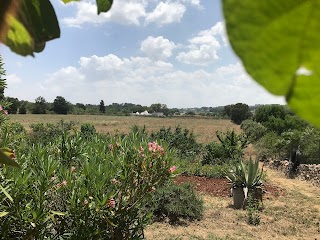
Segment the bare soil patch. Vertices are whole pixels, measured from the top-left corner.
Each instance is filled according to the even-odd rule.
[[[208,178],[204,177],[194,176],[178,176],[175,180],[176,183],[179,184],[187,182],[190,182],[194,184],[197,191],[211,196],[222,197],[230,197],[230,184],[229,184],[227,179]],[[285,189],[284,189],[273,184],[273,183],[268,182],[263,185],[263,188],[265,191],[264,199],[269,199],[273,197],[284,196],[286,193]]]

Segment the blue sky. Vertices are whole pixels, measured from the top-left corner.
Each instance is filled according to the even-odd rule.
[[[111,11],[97,16],[94,1],[86,0],[76,3],[63,4],[60,0],[52,0],[59,20],[61,31],[61,38],[48,42],[44,51],[34,57],[21,57],[13,53],[5,45],[0,45],[0,53],[4,59],[8,85],[5,95],[31,101],[42,95],[48,102],[52,102],[56,96],[62,96],[72,103],[99,104],[101,99],[107,104],[128,102],[147,106],[160,102],[171,107],[180,107],[222,106],[239,102],[250,104],[284,103],[284,99],[269,94],[246,74],[239,59],[234,55],[226,36],[220,0],[115,0]]]

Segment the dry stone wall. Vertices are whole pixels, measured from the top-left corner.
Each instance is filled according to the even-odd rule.
[[[293,177],[300,179],[309,181],[313,184],[320,187],[320,164],[300,164],[298,168],[297,172]],[[289,173],[290,173],[291,165],[292,163],[286,160],[270,160],[264,163],[269,166],[269,167],[280,171],[284,173],[289,177],[291,177]]]

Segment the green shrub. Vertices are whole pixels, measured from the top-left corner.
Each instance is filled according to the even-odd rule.
[[[217,131],[216,134],[223,148],[227,158],[230,159],[239,159],[244,155],[243,150],[249,143],[249,139],[247,138],[249,137],[244,134],[236,134],[234,130],[234,128],[232,131],[228,130],[227,132],[221,132]]]
[[[179,164],[179,173],[186,175],[202,176],[210,178],[224,178],[225,176],[226,171],[228,171],[230,167],[231,166],[229,162],[219,165],[207,165],[209,164],[204,165],[201,163],[191,163],[188,161],[180,161]]]
[[[152,139],[159,139],[167,142],[169,146],[170,149],[175,149],[180,157],[188,157],[197,155],[200,151],[201,150],[201,146],[197,143],[194,134],[187,129],[184,129],[179,126],[177,126],[174,131],[169,127],[170,128],[162,128],[157,132],[150,135],[151,140]]]
[[[259,207],[260,205],[258,200],[254,198],[250,195],[249,195],[247,199],[246,213],[247,221],[248,224],[256,226],[260,224],[260,220]]]
[[[75,124],[76,123],[72,121],[68,122],[61,120],[61,121],[55,124],[49,123],[45,123],[47,124],[41,123],[31,124],[30,127],[32,130],[30,137],[31,142],[34,143],[40,142],[41,143],[47,143],[52,141],[56,138],[59,137],[65,132],[69,131],[74,128]]]
[[[82,124],[80,128],[81,133],[84,138],[91,138],[96,134],[96,130],[94,125],[89,123],[84,123],[86,124]]]
[[[160,188],[157,189],[152,199],[153,205],[154,203],[153,210],[154,216],[158,218],[158,219],[169,218],[171,223],[176,223],[180,218],[184,219],[193,220],[200,220],[202,216],[203,212],[203,201],[194,189],[194,186],[190,183],[184,183],[180,185],[176,185],[171,182]]]
[[[249,137],[250,141],[254,142],[258,140],[266,134],[267,130],[267,128],[262,125],[262,124],[252,120],[246,120],[241,123],[241,128],[248,137]]]
[[[217,164],[221,164],[225,162],[228,157],[228,155],[225,148],[222,146],[224,145],[214,142],[211,143],[206,145],[205,148],[205,152],[204,154],[201,162],[203,165],[208,164],[213,164],[211,165]]]
[[[142,138],[137,134],[132,133],[119,137],[107,137],[98,135],[89,140],[81,137],[80,132],[73,135],[66,135],[65,143],[77,147],[81,154],[77,156],[77,161],[67,165],[58,160],[61,156],[61,137],[48,142],[38,142],[21,151],[16,151],[17,157],[20,161],[21,169],[15,169],[7,167],[0,168],[0,183],[12,197],[14,201],[10,201],[6,198],[1,198],[0,212],[9,212],[5,217],[0,218],[0,230],[2,239],[135,239],[142,238],[144,226],[150,221],[152,210],[145,207],[145,201],[150,202],[153,194],[153,190],[157,189],[170,179],[174,170],[172,166],[172,155],[171,151],[155,142],[149,142],[147,138]],[[69,141],[76,141],[73,145]]]

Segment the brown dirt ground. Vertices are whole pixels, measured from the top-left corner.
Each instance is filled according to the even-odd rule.
[[[280,173],[266,167],[265,168],[268,178],[264,186],[266,191],[263,197],[264,209],[259,213],[261,221],[260,225],[256,226],[248,225],[247,220],[246,211],[240,210],[235,210],[232,206],[232,200],[227,180],[221,179],[209,179],[202,177],[191,177],[181,176],[176,179],[177,184],[188,181],[195,183],[196,187],[204,201],[204,212],[203,217],[200,221],[186,222],[180,225],[171,225],[167,222],[156,222],[147,227],[145,231],[145,236],[147,240],[155,239],[158,240],[206,240],[253,239],[294,240],[298,239],[313,240],[320,240],[320,193],[319,188],[313,186],[307,182],[295,179],[287,179]]]
[[[195,176],[178,176],[175,180],[176,183],[179,184],[186,182],[189,182],[194,183],[195,187],[197,191],[211,196],[222,197],[230,197],[230,184],[229,184],[227,179],[222,179],[210,178]],[[272,183],[264,183],[263,188],[264,192],[265,190],[264,199],[268,199],[272,197],[279,196],[284,196],[286,192],[283,188],[279,187]]]

